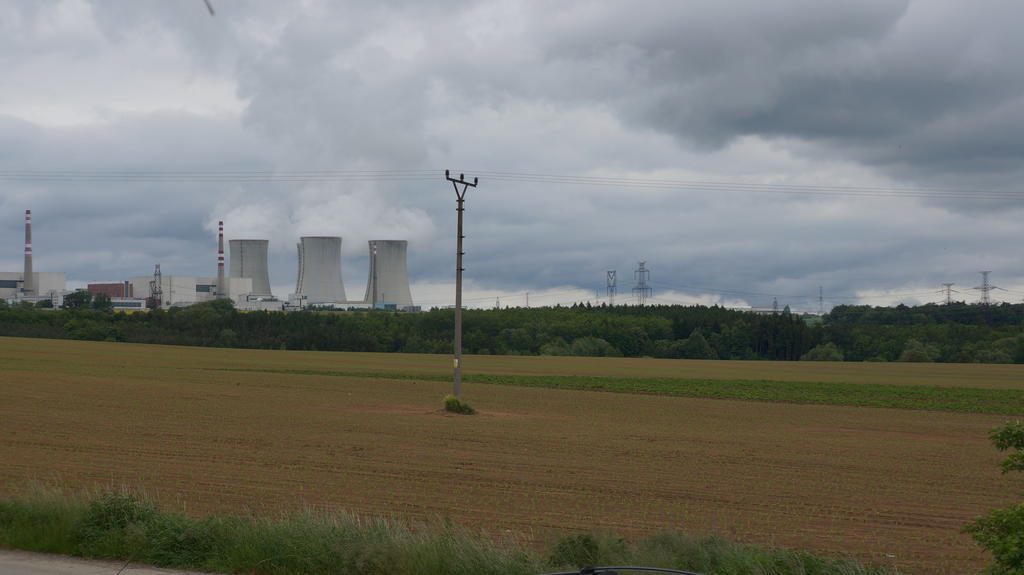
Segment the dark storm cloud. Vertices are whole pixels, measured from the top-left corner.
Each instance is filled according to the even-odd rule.
[[[512,92],[569,100],[587,99],[611,105],[621,117],[673,135],[686,144],[713,150],[740,136],[783,137],[815,142],[850,158],[876,166],[913,181],[926,182],[965,170],[984,184],[1007,184],[1002,175],[1016,172],[1024,150],[1024,78],[1014,56],[1024,51],[1024,37],[1015,28],[1024,17],[1024,6],[1014,2],[996,2],[974,11],[957,2],[839,2],[785,1],[744,5],[703,3],[560,3],[557,8],[541,7],[531,14],[519,40],[534,57],[506,56],[505,63],[524,66],[512,79],[494,83]],[[517,84],[520,74],[531,80]]]

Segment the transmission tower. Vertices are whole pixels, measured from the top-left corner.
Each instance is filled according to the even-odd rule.
[[[652,290],[647,284],[650,272],[645,267],[646,261],[640,261],[634,273],[634,277],[637,283],[632,290],[633,294],[637,299],[640,306],[644,305],[647,298],[651,296]]]
[[[997,286],[991,285],[988,278],[990,271],[981,271],[982,277],[982,285],[972,288],[981,292],[981,305],[987,306],[991,304],[990,296],[990,292],[996,289],[1002,289]]]
[[[616,270],[608,270],[606,273],[606,295],[610,306],[614,306],[614,302],[617,290],[617,274]]]
[[[956,290],[952,290],[952,286],[956,284],[953,283],[943,283],[942,285],[944,286],[946,295],[945,304],[950,306],[952,302],[952,293],[960,293]]]
[[[819,286],[819,313],[820,315],[824,315],[823,295],[823,286]]]
[[[161,308],[163,304],[162,283],[162,276],[160,266],[161,265],[156,263],[153,278],[150,282],[150,300],[149,304],[153,310]]]

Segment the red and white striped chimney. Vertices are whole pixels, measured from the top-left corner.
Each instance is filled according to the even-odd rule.
[[[31,210],[26,210],[25,215],[25,239],[24,262],[23,290],[23,295],[27,296],[31,296],[35,295],[35,290],[33,269],[32,252],[31,215]]]
[[[217,274],[216,297],[226,297],[225,281],[224,274],[224,252],[223,229],[223,221],[219,221],[218,224],[218,265]]]

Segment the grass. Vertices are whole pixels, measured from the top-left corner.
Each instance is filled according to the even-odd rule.
[[[717,537],[698,539],[676,532],[662,532],[633,543],[615,535],[583,533],[562,536],[547,555],[529,551],[514,540],[499,541],[458,531],[446,522],[414,526],[393,520],[361,518],[350,514],[311,511],[274,518],[215,516],[198,519],[164,510],[144,497],[125,491],[108,491],[92,495],[67,495],[55,490],[37,490],[25,498],[0,501],[0,546],[36,551],[144,563],[162,567],[260,575],[366,575],[387,573],[397,575],[524,575],[601,564],[631,564],[696,571],[711,575],[775,574],[780,575],[885,575],[896,571],[781,549],[760,549],[736,544]]]
[[[463,377],[463,381],[470,383],[576,390],[662,395],[671,396],[803,404],[894,408],[901,409],[1007,415],[1024,415],[1024,395],[1019,390],[921,385],[894,385],[828,382],[664,378],[631,378],[563,375],[529,375],[476,374]],[[448,376],[433,374],[404,374],[303,369],[243,368],[214,368],[222,371],[251,372],[330,376],[351,378],[423,381],[448,381]]]

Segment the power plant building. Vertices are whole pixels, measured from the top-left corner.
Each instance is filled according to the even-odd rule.
[[[307,305],[345,302],[346,298],[341,271],[341,252],[342,238],[331,236],[304,236],[297,245],[298,255],[298,272],[295,296]]]
[[[230,259],[230,279],[246,278],[251,280],[252,284],[251,296],[268,298],[272,297],[269,278],[268,259],[269,240],[253,239],[233,239],[229,241]]]
[[[86,289],[94,296],[104,294],[110,297],[115,309],[138,310],[145,307],[146,299],[158,292],[160,296],[159,308],[185,306],[222,297],[229,298],[240,310],[265,310],[300,309],[309,305],[332,307],[336,309],[370,307],[380,309],[419,311],[413,304],[407,270],[407,240],[369,240],[369,274],[364,300],[348,301],[342,277],[342,238],[338,236],[303,236],[297,244],[298,268],[296,291],[286,304],[273,296],[269,276],[269,239],[233,239],[229,241],[230,271],[227,278],[224,269],[223,221],[218,221],[217,277],[161,275],[157,264],[155,275],[137,276],[123,282],[90,283]],[[31,210],[25,210],[24,270],[20,272],[0,272],[0,299],[29,301],[52,300],[55,307],[59,307],[68,292],[65,273],[35,272],[33,267]]]
[[[408,241],[404,240],[369,240],[370,255],[369,274],[364,302],[376,308],[404,310],[413,307],[406,262]]]
[[[66,277],[64,272],[32,272],[32,282],[34,295],[26,296],[24,292],[24,272],[0,272],[0,298],[7,299],[23,298],[38,299],[49,299],[55,294],[59,295],[66,292]]]
[[[91,295],[95,297],[100,294],[104,294],[112,298],[134,298],[132,284],[128,281],[124,282],[92,283],[87,284],[87,289]]]
[[[177,306],[184,306],[211,300],[216,298],[216,286],[217,278],[205,277],[162,275],[160,279],[162,296],[160,307],[166,308]],[[248,278],[230,278],[226,280],[228,292],[226,295],[236,303],[245,300],[247,295],[252,291],[251,282]],[[130,279],[130,291],[138,298],[144,298],[149,297],[151,290],[151,284],[154,280],[153,276],[138,276]]]

